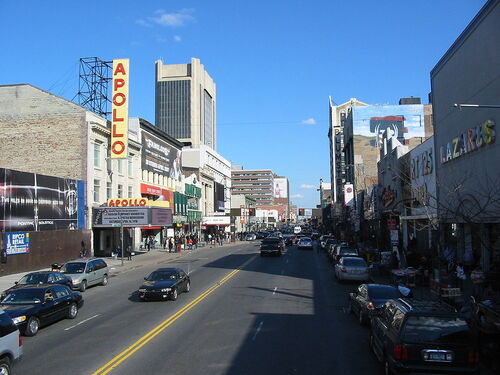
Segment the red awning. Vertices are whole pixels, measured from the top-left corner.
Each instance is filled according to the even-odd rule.
[[[163,227],[157,226],[155,227],[141,227],[140,229],[144,230],[155,229],[163,229]]]

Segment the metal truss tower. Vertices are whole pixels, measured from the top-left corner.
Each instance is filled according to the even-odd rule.
[[[108,96],[108,85],[112,78],[112,61],[103,61],[96,57],[80,58],[79,75],[78,103],[93,112],[103,117],[107,117],[111,112],[107,110],[110,103],[110,99]]]

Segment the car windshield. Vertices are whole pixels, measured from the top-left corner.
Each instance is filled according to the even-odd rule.
[[[160,281],[175,280],[176,278],[176,272],[174,271],[154,271],[148,276],[146,280],[149,281]]]
[[[70,263],[66,263],[61,269],[61,272],[64,273],[68,274],[83,273],[86,265],[86,263],[82,262],[74,262]]]
[[[411,343],[438,342],[441,343],[466,343],[471,341],[471,332],[465,320],[461,318],[428,316],[411,316],[408,319],[403,331],[403,341]]]
[[[345,258],[343,262],[344,267],[345,266],[358,267],[366,267],[366,263],[363,259],[359,258]]]
[[[312,240],[310,238],[304,237],[305,238],[301,238],[300,241],[305,242],[309,242]]]
[[[377,300],[382,299],[380,300],[385,300],[398,298],[401,296],[400,295],[397,289],[392,287],[369,287],[368,292],[369,299]]]
[[[356,255],[358,254],[357,250],[353,249],[345,248],[341,248],[339,254],[342,255],[351,255],[355,254]]]
[[[40,303],[43,299],[43,290],[39,289],[18,289],[12,291],[8,293],[1,303],[4,304],[27,304]]]
[[[42,284],[47,282],[48,278],[48,274],[41,274],[31,273],[33,274],[28,274],[24,276],[19,280],[18,284],[24,285],[31,284]]]

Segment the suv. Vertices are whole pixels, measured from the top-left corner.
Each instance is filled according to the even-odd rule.
[[[61,267],[61,272],[72,279],[72,289],[75,289],[84,292],[88,286],[97,285],[99,284],[104,286],[107,285],[109,272],[108,267],[104,260],[99,258],[84,258],[68,262]]]
[[[21,358],[23,351],[22,337],[16,325],[10,317],[0,308],[0,374],[11,374],[12,372],[11,368],[14,362]]]
[[[400,298],[388,301],[372,320],[369,341],[370,346],[378,359],[383,362],[386,374],[415,373],[450,374],[479,374],[479,358],[477,338],[473,334],[464,317],[448,304],[436,301],[420,301]]]

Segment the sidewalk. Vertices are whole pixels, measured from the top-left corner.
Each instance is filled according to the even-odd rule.
[[[206,245],[195,250],[182,250],[181,253],[169,253],[168,250],[162,249],[153,249],[149,251],[135,251],[135,255],[132,256],[132,260],[123,259],[123,267],[122,264],[121,258],[103,257],[109,268],[109,276],[112,277],[120,273],[145,266],[171,261],[185,256],[191,253],[210,248],[210,245]],[[50,266],[42,269],[23,272],[0,277],[0,293],[14,285],[15,282],[20,280],[27,273],[39,271],[50,270]],[[226,243],[221,247],[228,247],[239,243],[238,241],[233,243]]]

